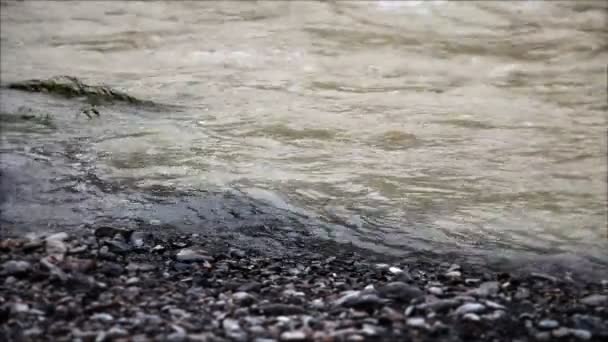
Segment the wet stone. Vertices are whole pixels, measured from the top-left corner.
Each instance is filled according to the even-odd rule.
[[[559,327],[559,322],[555,321],[557,320],[548,319],[544,319],[540,321],[539,321],[537,325],[540,329],[548,329],[546,330],[553,329]]]
[[[11,260],[2,264],[2,269],[0,272],[0,274],[5,275],[13,275],[22,274],[30,271],[32,267],[31,263],[30,263],[26,261]]]
[[[401,301],[408,302],[413,299],[423,296],[424,292],[418,288],[418,287],[401,282],[392,282],[378,288],[378,292],[379,296],[386,298],[401,300]]]
[[[581,303],[585,305],[592,306],[601,306],[605,305],[608,306],[608,296],[606,295],[593,294],[585,297],[580,300]]]

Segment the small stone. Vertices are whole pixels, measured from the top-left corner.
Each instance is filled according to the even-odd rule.
[[[496,281],[488,281],[490,282],[485,282],[479,285],[479,287],[475,289],[471,290],[467,292],[468,294],[480,297],[484,297],[493,296],[497,294],[499,290],[499,283]]]
[[[480,321],[481,318],[477,314],[473,313],[467,313],[462,316],[462,317],[464,320],[475,321]]]
[[[538,322],[537,326],[542,329],[548,330],[557,328],[558,326],[559,328],[559,322],[555,321],[557,320],[548,319],[544,319],[539,322]]]
[[[570,333],[575,337],[578,339],[583,340],[590,340],[592,336],[592,333],[587,330],[581,329],[570,329]]]
[[[485,319],[491,321],[495,321],[500,319],[506,316],[506,312],[502,310],[496,310],[489,314],[484,315],[482,316],[484,320]]]
[[[417,308],[423,310],[430,310],[439,312],[441,311],[450,309],[457,306],[461,303],[460,301],[452,298],[448,299],[442,299],[424,303],[418,305]]]
[[[126,243],[122,241],[118,240],[114,240],[106,241],[105,244],[109,249],[110,252],[120,254],[129,253],[127,252],[131,251],[131,246],[130,246]]]
[[[413,299],[423,296],[425,294],[418,287],[401,282],[392,282],[382,286],[378,289],[378,293],[381,297],[400,300],[404,302],[408,302]]]
[[[460,271],[450,271],[446,273],[445,272],[445,276],[452,279],[456,279],[460,278],[462,274],[461,273]]]
[[[50,240],[54,240],[63,241],[67,240],[69,236],[67,233],[63,232],[59,232],[48,236],[45,240],[48,242]]]
[[[165,247],[161,245],[157,245],[153,247],[152,250],[157,252],[161,251],[165,249]]]
[[[108,322],[112,321],[114,319],[112,315],[105,313],[97,313],[91,316],[92,321],[93,320],[97,320],[101,321]]]
[[[506,309],[506,307],[498,303],[488,300],[487,300],[484,302],[486,306],[492,309],[502,310]]]
[[[562,338],[568,336],[570,333],[570,329],[564,327],[560,327],[552,331],[552,336],[556,338]]]
[[[161,224],[161,221],[157,219],[151,219],[149,222],[150,226],[151,225],[157,226]]]
[[[4,275],[14,275],[26,273],[31,270],[32,266],[30,262],[25,261],[11,260],[2,264],[2,269],[1,274]]]
[[[390,273],[397,275],[402,273],[405,272],[401,269],[397,267],[395,267],[393,266],[388,269]]]
[[[171,325],[174,330],[174,332],[168,335],[166,340],[170,342],[181,342],[186,340],[187,335],[185,329],[177,325]]]
[[[413,318],[409,318],[406,320],[406,324],[411,327],[418,328],[428,329],[428,325],[426,322],[424,318],[420,317],[411,317]]]
[[[120,234],[124,237],[127,238],[132,234],[133,230],[129,229],[115,227],[107,226],[104,226],[97,228],[94,233],[94,235],[98,238],[112,238],[118,234]]]
[[[267,304],[260,307],[260,310],[266,315],[276,316],[291,315],[295,315],[307,313],[305,309],[299,306],[286,304]]]
[[[530,296],[530,292],[527,288],[519,287],[516,292],[514,296],[515,299],[520,300],[526,299]]]
[[[301,330],[295,330],[293,331],[287,331],[283,332],[280,336],[280,340],[283,341],[304,341],[308,338],[305,332]]]
[[[431,294],[436,295],[438,296],[443,295],[443,290],[439,287],[431,286],[433,287],[430,287],[426,290]]]
[[[539,332],[534,335],[534,336],[537,341],[541,341],[545,342],[546,341],[550,341],[551,337],[551,336],[550,332]]]
[[[469,313],[478,313],[484,311],[486,307],[482,304],[478,303],[466,303],[457,308],[454,313],[457,315],[463,315]]]
[[[232,296],[233,300],[236,304],[244,306],[248,306],[254,303],[255,302],[255,298],[253,296],[246,292],[238,291],[240,292],[235,292]]]
[[[128,271],[135,272],[135,271],[146,272],[156,269],[156,266],[152,265],[153,264],[131,262],[126,266],[126,270]]]
[[[24,313],[29,311],[29,307],[27,304],[23,303],[14,303],[11,307],[11,311],[13,314]]]
[[[145,233],[140,231],[137,231],[132,233],[129,240],[131,244],[132,245],[137,248],[140,248],[144,246],[145,242]]]
[[[46,239],[46,253],[49,255],[60,256],[62,256],[67,253],[68,248],[66,244],[64,243],[63,239],[55,238],[50,239],[56,235],[53,235]],[[56,258],[61,259],[61,257]]]
[[[245,341],[247,338],[247,334],[242,329],[238,321],[230,318],[225,318],[222,323],[222,326],[227,337],[228,337],[234,340],[241,341]]]
[[[208,261],[213,259],[210,256],[206,255],[191,249],[182,249],[176,254],[176,258],[178,261],[187,262],[193,262]]]
[[[608,305],[608,296],[605,295],[593,294],[580,299],[580,302],[585,305],[592,306],[597,306]]]
[[[107,336],[112,339],[126,336],[128,335],[128,331],[119,327],[120,326],[114,326],[107,332]]]

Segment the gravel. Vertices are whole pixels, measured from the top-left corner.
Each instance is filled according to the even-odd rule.
[[[436,262],[407,262],[391,260],[381,263],[345,245],[323,244],[302,247],[289,255],[268,255],[207,236],[192,236],[169,232],[161,234],[104,226],[73,236],[60,232],[47,237],[7,238],[0,241],[0,341],[46,340],[115,341],[513,341],[608,341],[607,284],[572,279],[558,274],[505,274],[470,266]]]

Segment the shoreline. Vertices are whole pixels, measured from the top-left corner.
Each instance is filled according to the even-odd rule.
[[[608,283],[548,274],[522,272],[518,274],[494,271],[479,265],[454,264],[446,257],[441,260],[422,255],[418,258],[401,259],[377,254],[349,245],[311,238],[290,242],[281,256],[245,246],[227,236],[187,234],[155,228],[144,231],[103,226],[84,230],[76,234],[56,233],[46,236],[0,239],[0,294],[0,336],[7,341],[35,340],[132,341],[162,340],[167,341],[509,341],[599,341],[608,337]]]

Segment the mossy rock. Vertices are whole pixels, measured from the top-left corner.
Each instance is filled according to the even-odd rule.
[[[77,78],[70,76],[57,76],[46,80],[37,80],[37,79],[11,83],[8,86],[8,88],[26,91],[35,92],[47,93],[68,98],[86,97],[88,103],[93,105],[105,103],[120,102],[124,102],[134,104],[152,104],[148,102],[140,100],[127,94],[110,88],[105,86],[97,86],[87,85]]]

